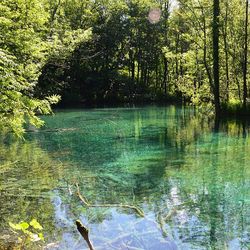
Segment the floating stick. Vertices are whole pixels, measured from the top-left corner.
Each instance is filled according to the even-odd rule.
[[[80,220],[77,220],[76,223],[77,228],[80,233],[84,239],[87,243],[90,250],[94,250],[93,246],[90,240],[89,239],[89,230],[82,224]]]

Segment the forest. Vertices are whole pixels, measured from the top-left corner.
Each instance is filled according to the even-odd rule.
[[[105,0],[101,1],[81,0],[4,0],[0,2],[1,23],[0,56],[1,84],[0,106],[1,128],[14,130],[17,134],[22,133],[24,123],[28,120],[32,124],[40,126],[43,122],[35,115],[52,112],[50,106],[60,101],[58,105],[62,107],[159,103],[183,103],[198,106],[210,106],[218,114],[247,114],[250,91],[248,81],[249,26],[248,22],[249,10],[248,1],[236,0],[187,0],[183,1],[155,0]]]

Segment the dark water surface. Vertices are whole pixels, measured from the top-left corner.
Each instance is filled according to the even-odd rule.
[[[39,130],[32,130],[26,134],[26,141],[19,142],[2,138],[0,148],[0,242],[4,249],[17,236],[10,229],[9,222],[17,223],[23,220],[28,222],[35,217],[43,227],[45,243],[36,243],[30,246],[31,249],[40,249],[48,244],[47,249],[87,249],[86,244],[75,228],[75,220],[80,219],[90,230],[90,237],[96,249],[250,249],[250,124],[237,121],[231,121],[220,124],[219,130],[215,132],[213,120],[209,118],[208,113],[202,114],[189,108],[178,108],[172,106],[164,108],[154,107],[127,109],[106,109],[59,111],[55,116],[45,117],[46,126]],[[137,206],[144,211],[146,217],[140,217],[134,209],[107,207],[87,207],[83,205],[76,194],[75,183],[78,183],[82,194],[92,204],[125,204]]]

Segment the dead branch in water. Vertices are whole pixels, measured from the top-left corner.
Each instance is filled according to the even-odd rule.
[[[171,209],[166,216],[162,218],[164,221],[167,221],[173,217],[177,212],[177,208],[175,207]]]
[[[83,202],[85,206],[90,207],[113,207],[124,208],[133,209],[139,216],[144,217],[144,213],[141,209],[137,207],[132,205],[122,204],[93,204],[89,203],[85,197],[80,193],[80,189],[78,183],[74,184],[76,185],[77,191],[77,195],[82,202]]]
[[[90,250],[94,250],[93,246],[90,240],[89,239],[89,230],[82,224],[80,220],[77,220],[76,223],[77,228],[80,233],[84,239],[87,243]]]

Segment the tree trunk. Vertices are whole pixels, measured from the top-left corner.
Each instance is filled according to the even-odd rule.
[[[164,70],[163,79],[164,91],[165,97],[167,94],[167,82],[168,68],[168,62],[166,58],[165,59],[165,55],[163,61],[164,59]]]
[[[167,46],[169,45],[168,38],[168,21],[170,12],[169,7],[170,3],[169,0],[166,0],[164,3],[164,7],[163,11],[164,15],[163,14],[164,18],[164,37],[165,41],[164,42],[165,46],[169,47]],[[167,94],[168,76],[169,72],[168,71],[168,61],[164,54],[163,61],[164,66],[163,75],[163,81],[164,91],[165,97]]]
[[[213,80],[211,70],[209,66],[209,64],[207,60],[207,39],[206,24],[207,26],[206,22],[206,18],[205,15],[204,10],[205,9],[201,8],[202,12],[203,20],[202,18],[203,26],[203,57],[203,61],[206,71],[209,81],[210,87],[212,90]]]
[[[247,99],[247,68],[248,50],[248,7],[249,5],[248,0],[246,0],[246,9],[245,26],[245,36],[244,53],[244,58],[243,75],[243,107],[244,111],[246,111]]]
[[[227,35],[228,13],[228,0],[226,3],[226,11],[225,22],[223,32],[224,47],[225,55],[225,63],[226,79],[226,102],[229,102],[229,61],[228,48]]]
[[[213,8],[213,79],[214,77],[213,86],[214,99],[215,111],[217,117],[219,115],[221,110],[220,103],[220,89],[219,76],[220,78],[219,71],[219,17],[220,13],[219,0],[214,0],[213,3],[214,3]]]

